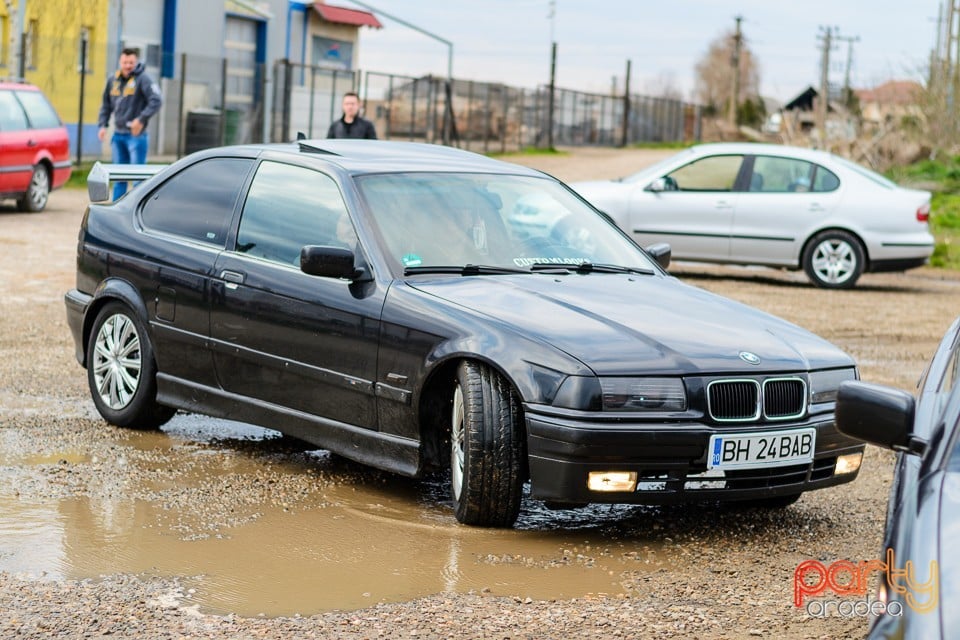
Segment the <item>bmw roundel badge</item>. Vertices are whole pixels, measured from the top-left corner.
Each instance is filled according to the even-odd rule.
[[[739,357],[748,364],[757,365],[761,362],[760,357],[753,353],[746,351],[739,352]]]

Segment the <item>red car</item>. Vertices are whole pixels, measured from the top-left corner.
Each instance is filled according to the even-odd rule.
[[[31,212],[41,211],[46,205],[50,190],[61,187],[68,179],[72,168],[68,133],[52,105],[37,87],[22,83],[0,82],[0,199],[16,199],[19,210]]]

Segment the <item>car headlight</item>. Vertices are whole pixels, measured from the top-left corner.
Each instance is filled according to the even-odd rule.
[[[837,392],[841,382],[848,380],[853,380],[857,379],[856,369],[852,368],[840,369],[811,372],[809,376],[810,384],[810,400],[811,404],[835,402],[837,397]]]
[[[674,412],[685,411],[687,406],[685,388],[682,380],[678,378],[637,378],[603,377],[600,381],[602,393],[602,406],[604,411],[645,411]]]

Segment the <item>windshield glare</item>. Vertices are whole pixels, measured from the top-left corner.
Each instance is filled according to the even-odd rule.
[[[654,265],[635,245],[604,218],[555,181],[548,178],[491,174],[432,173],[370,174],[357,178],[357,184],[379,233],[382,244],[394,267],[460,266],[470,264],[514,268],[527,268],[534,264],[576,265],[581,263],[612,264],[648,270]]]

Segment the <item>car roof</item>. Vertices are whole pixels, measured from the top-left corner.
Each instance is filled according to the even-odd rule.
[[[452,147],[435,144],[377,140],[335,139],[298,140],[294,143],[278,143],[246,146],[252,150],[294,155],[303,158],[310,158],[333,164],[352,174],[409,171],[420,171],[506,173],[517,175],[544,176],[540,171]]]
[[[39,91],[39,88],[32,84],[7,80],[0,80],[0,89],[4,89],[8,90],[13,89],[31,91]]]
[[[820,160],[832,157],[832,154],[825,151],[793,146],[767,143],[751,142],[723,142],[701,144],[691,147],[691,151],[700,154],[742,154],[787,156],[815,160]]]

